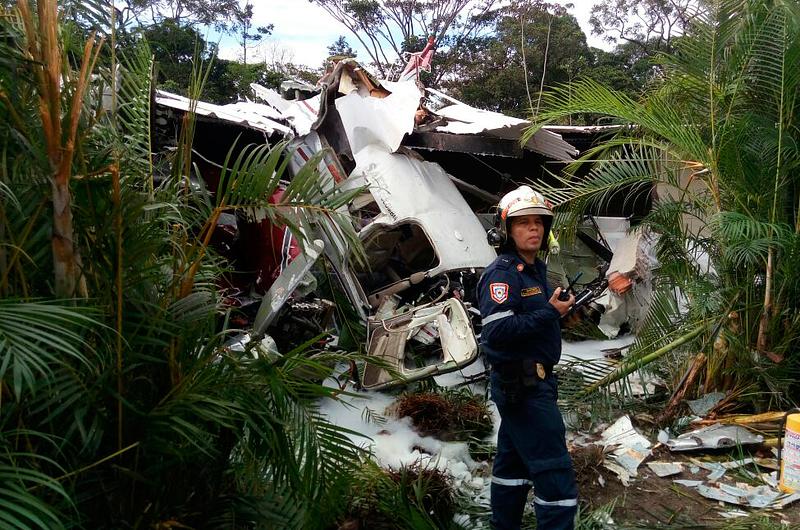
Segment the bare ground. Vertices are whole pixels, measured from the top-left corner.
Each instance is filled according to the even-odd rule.
[[[584,510],[595,510],[602,507],[613,505],[612,516],[615,528],[749,528],[760,529],[788,527],[800,529],[800,501],[781,510],[760,510],[721,503],[704,497],[695,490],[673,483],[674,479],[706,480],[709,472],[703,469],[694,474],[689,471],[688,456],[701,457],[705,455],[691,455],[671,453],[662,446],[646,461],[687,462],[681,474],[663,478],[657,477],[644,463],[639,467],[638,474],[626,488],[614,473],[603,467],[595,449],[580,448],[573,453],[580,491],[581,502]],[[719,513],[740,510],[750,514],[748,518],[726,519]],[[728,471],[721,481],[731,484],[744,480],[733,471]],[[714,456],[721,461],[732,460],[734,456],[722,454]]]

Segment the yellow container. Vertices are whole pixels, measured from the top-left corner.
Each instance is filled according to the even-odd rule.
[[[800,492],[800,413],[795,413],[788,416],[786,421],[785,432],[785,436],[783,442],[782,461],[779,486],[782,491],[788,493]]]

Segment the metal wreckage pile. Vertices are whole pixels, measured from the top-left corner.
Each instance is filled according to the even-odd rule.
[[[237,349],[254,340],[275,354],[335,329],[337,335],[324,347],[345,348],[357,346],[379,362],[352,367],[345,377],[357,390],[384,390],[432,377],[439,386],[475,386],[488,374],[479,354],[480,315],[475,306],[477,278],[497,254],[487,240],[499,196],[520,184],[547,180],[614,127],[551,127],[537,132],[524,147],[518,142],[527,121],[468,106],[436,90],[424,88],[410,76],[400,82],[376,81],[354,60],[342,60],[313,87],[299,82],[284,83],[281,93],[253,84],[257,101],[218,106],[159,91],[155,98],[154,128],[162,150],[169,150],[184,114],[192,109],[197,116],[193,161],[211,191],[231,145],[288,143],[290,175],[297,174],[309,160],[316,160],[324,182],[349,190],[364,189],[346,208],[365,251],[366,262],[359,260],[333,222],[304,228],[308,242],[301,246],[287,229],[256,215],[221,215],[215,247],[236,266],[229,279],[228,301],[239,309],[239,327],[251,330],[229,345]],[[604,216],[587,217],[573,241],[548,256],[552,283],[564,285],[580,274],[574,290],[589,299],[585,337],[619,339],[601,343],[564,343],[564,361],[568,368],[580,370],[584,360],[612,367],[646,313],[651,292],[652,238],[631,227],[631,222],[648,211],[655,192],[632,200],[621,193],[606,202]],[[707,498],[741,506],[782,508],[800,498],[800,494],[781,494],[774,485],[776,473],[765,473],[765,488],[718,482],[726,471],[754,464],[752,459],[718,463],[664,457],[664,451],[703,450],[762,442],[736,421],[709,424],[676,438],[663,431],[656,445],[638,433],[626,415],[601,433],[572,433],[570,443],[574,449],[600,447],[602,466],[627,487],[646,458],[650,480],[672,480],[676,474],[693,479],[675,481]],[[323,412],[373,440],[370,451],[386,467],[424,461],[446,468],[456,487],[468,489],[478,504],[488,504],[489,483],[486,464],[473,460],[462,444],[445,443],[416,432],[404,421],[371,426],[360,411],[379,416],[372,408],[392,408],[391,397],[368,392],[350,398],[355,417],[335,403],[322,404]],[[628,379],[632,393],[649,394],[654,381]],[[748,513],[735,510],[720,515],[734,518]],[[604,489],[602,473],[591,479]],[[592,373],[583,373],[584,382],[592,382]]]
[[[556,132],[541,129],[524,147],[518,142],[527,121],[468,106],[436,90],[421,87],[416,80],[377,82],[355,60],[342,60],[313,87],[297,82],[284,83],[282,93],[253,84],[258,101],[219,106],[161,91],[156,94],[155,128],[166,145],[174,137],[182,114],[193,108],[197,118],[193,161],[212,191],[226,153],[239,135],[238,145],[288,140],[289,168],[295,174],[316,154],[322,153],[318,168],[325,181],[349,189],[365,189],[347,208],[366,253],[366,263],[359,263],[334,226],[307,227],[309,244],[300,246],[286,227],[273,226],[267,221],[225,214],[220,220],[218,250],[237,264],[229,300],[252,318],[241,327],[253,329],[246,339],[264,335],[273,350],[293,347],[292,340],[307,338],[341,324],[333,319],[334,296],[314,291],[323,268],[335,279],[335,289],[346,298],[354,318],[367,327],[365,352],[384,362],[364,366],[357,377],[357,385],[368,390],[380,390],[460,369],[477,360],[480,323],[474,290],[482,270],[497,255],[485,236],[493,221],[492,209],[502,194],[520,183],[546,179],[580,152]],[[551,266],[556,284],[566,285],[567,274],[583,273],[575,289],[598,299],[591,304],[595,321],[610,337],[633,326],[644,310],[650,265],[645,238],[639,233],[628,234],[629,219],[648,204],[619,204],[615,217],[590,219],[575,244],[564,250]],[[576,127],[558,129],[584,143],[605,129]],[[606,277],[612,278],[612,290],[606,290]]]

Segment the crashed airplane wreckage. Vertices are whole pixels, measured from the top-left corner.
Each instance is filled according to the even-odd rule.
[[[219,177],[219,162],[238,134],[242,143],[274,143],[289,139],[290,168],[295,173],[317,154],[323,181],[347,190],[364,189],[346,208],[365,250],[366,263],[359,263],[335,226],[306,227],[308,243],[301,249],[286,228],[228,215],[221,219],[223,239],[217,245],[243,272],[232,281],[232,303],[254,316],[241,327],[252,326],[252,334],[274,351],[291,346],[286,336],[306,336],[310,331],[331,329],[334,302],[314,296],[315,270],[323,261],[367,332],[366,353],[382,362],[366,365],[359,377],[362,388],[376,390],[460,369],[478,358],[479,313],[473,306],[475,286],[481,272],[497,255],[486,239],[487,213],[501,194],[519,182],[546,178],[545,164],[558,168],[578,154],[574,147],[552,132],[541,130],[523,147],[518,142],[526,121],[471,107],[432,89],[421,89],[415,81],[377,82],[352,60],[343,60],[314,87],[293,91],[300,99],[288,100],[275,91],[253,84],[259,103],[248,102],[222,106],[196,102],[162,91],[157,92],[155,125],[165,138],[173,137],[180,115],[192,109],[198,118],[194,159],[206,182]],[[277,325],[288,316],[295,324]],[[301,94],[316,94],[303,100]]]

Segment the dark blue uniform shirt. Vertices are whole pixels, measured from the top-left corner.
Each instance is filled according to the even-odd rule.
[[[548,302],[553,292],[546,283],[546,264],[537,259],[533,265],[526,264],[514,251],[502,254],[485,269],[478,285],[479,303],[482,318],[481,347],[492,365],[529,358],[550,367],[558,363],[561,355],[561,338],[560,313]]]

